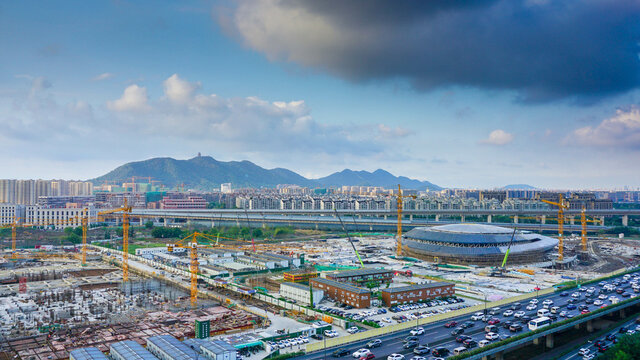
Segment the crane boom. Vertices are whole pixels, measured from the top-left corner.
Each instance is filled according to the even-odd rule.
[[[127,199],[125,197],[124,202],[124,206],[116,209],[112,209],[99,212],[98,216],[117,213],[121,212],[123,219],[123,253],[122,258],[123,278],[123,282],[127,283],[128,279],[128,247],[129,225],[129,219],[132,207],[128,205]]]
[[[504,270],[507,260],[510,250],[511,245],[513,244],[514,238],[516,231],[517,228],[515,226],[512,234],[511,239],[509,243],[508,247],[505,253],[505,255],[501,266]]]
[[[348,239],[353,248],[356,255],[360,263],[361,267],[365,267],[362,260],[347,230],[339,214],[335,208],[334,207],[334,211],[340,222],[343,229],[343,230],[347,236]]]

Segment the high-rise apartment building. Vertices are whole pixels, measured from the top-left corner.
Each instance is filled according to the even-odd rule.
[[[0,179],[0,203],[15,203],[15,195],[16,179]]]

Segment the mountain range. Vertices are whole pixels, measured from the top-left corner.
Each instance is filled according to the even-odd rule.
[[[171,188],[183,183],[188,188],[203,190],[210,190],[218,188],[223,183],[232,183],[234,188],[243,187],[274,187],[279,184],[290,184],[308,187],[355,186],[378,186],[388,188],[394,188],[400,184],[403,188],[419,190],[438,190],[442,188],[427,181],[421,181],[402,176],[395,176],[385,170],[379,169],[373,172],[363,171],[355,171],[348,169],[317,179],[309,179],[287,169],[282,168],[268,169],[263,168],[249,161],[219,161],[209,156],[199,156],[186,160],[179,160],[167,157],[157,158],[124,164],[104,175],[90,180],[98,186],[106,181],[124,182],[129,180],[133,177],[150,177]]]
[[[504,190],[536,190],[537,188],[533,186],[526,184],[509,184],[511,185],[507,185],[502,188]]]

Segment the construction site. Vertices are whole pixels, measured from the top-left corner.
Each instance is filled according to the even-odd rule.
[[[0,261],[0,358],[38,360],[66,359],[74,349],[94,347],[105,353],[115,343],[130,340],[146,347],[149,337],[167,335],[179,340],[214,337],[224,339],[240,350],[250,345],[271,353],[270,342],[300,334],[310,335],[332,328],[343,335],[348,327],[355,325],[362,331],[417,317],[426,317],[484,302],[495,301],[572,281],[581,282],[620,268],[640,264],[636,242],[619,237],[591,236],[584,230],[579,234],[565,234],[562,230],[563,217],[560,210],[557,237],[546,237],[553,243],[545,252],[547,258],[535,261],[508,261],[518,230],[490,226],[491,231],[502,234],[494,247],[501,252],[489,263],[463,263],[444,257],[413,257],[407,240],[413,236],[402,232],[402,194],[399,190],[398,229],[397,234],[371,234],[329,233],[282,241],[230,238],[209,235],[201,224],[190,224],[189,235],[176,239],[137,239],[131,243],[136,251],[129,251],[129,206],[102,212],[94,222],[109,220],[122,226],[122,237],[113,239],[100,238],[106,231],[89,229],[89,216],[85,214],[82,223],[82,244],[58,245],[46,239],[48,229],[16,223],[11,226],[11,249],[7,246]],[[384,293],[411,293],[412,289],[429,289],[435,286],[449,289],[444,292],[426,292],[420,301],[435,301],[432,309],[419,313],[401,310],[393,320],[384,315],[392,306]],[[353,303],[331,291],[335,288],[369,296],[366,302]],[[464,233],[465,224],[457,224],[446,233]],[[211,325],[201,334],[196,325],[205,322]],[[528,239],[542,237],[531,233]],[[284,329],[303,329],[294,333]]]

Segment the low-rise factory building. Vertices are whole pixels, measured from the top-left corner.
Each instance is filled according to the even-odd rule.
[[[125,341],[114,343],[110,345],[109,353],[111,358],[114,360],[158,360],[155,356],[141,345],[134,341],[129,340]]]
[[[407,303],[412,303],[420,301],[433,299],[441,297],[451,296],[455,294],[454,283],[438,282],[432,283],[417,284],[406,286],[389,288],[381,290],[382,299],[386,306],[392,306]]]
[[[294,300],[297,304],[310,305],[311,301],[311,290],[310,286],[305,285],[297,283],[289,282],[285,282],[280,285],[280,295],[288,299]],[[324,291],[319,289],[313,288],[313,304],[314,306],[322,300],[324,296]]]
[[[97,348],[95,347],[89,347],[83,348],[73,350],[69,352],[69,356],[70,360],[109,360],[108,357]]]
[[[192,339],[188,339],[183,342],[197,352],[206,359],[211,360],[236,360],[237,356],[237,349],[227,342],[220,340]]]
[[[332,280],[340,282],[346,282],[356,284],[364,284],[369,282],[386,283],[391,282],[394,274],[393,270],[383,269],[372,269],[364,268],[355,270],[343,271],[326,274],[326,278]]]
[[[316,288],[323,290],[325,295],[329,298],[342,303],[350,305],[356,308],[366,308],[370,306],[371,298],[371,292],[367,289],[358,287],[348,284],[324,278],[314,278],[309,281],[314,290]]]
[[[147,349],[160,360],[198,360],[198,353],[185,344],[174,337],[167,335],[160,335],[147,338]]]

